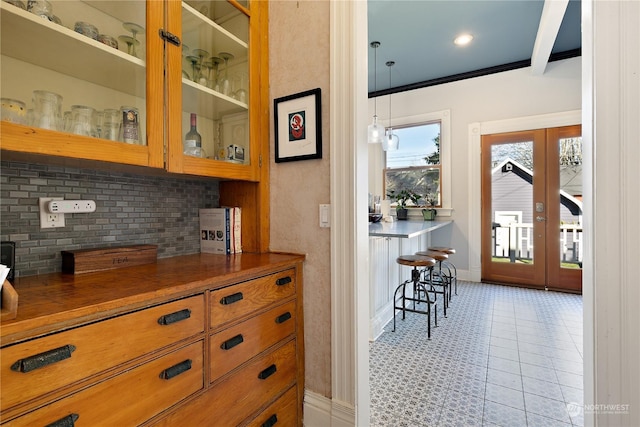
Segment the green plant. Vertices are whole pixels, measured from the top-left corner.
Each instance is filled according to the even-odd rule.
[[[420,195],[410,190],[404,189],[396,193],[396,190],[391,190],[387,195],[390,199],[395,200],[397,204],[396,209],[398,210],[407,208],[407,202],[412,201],[413,205],[418,206],[418,203],[421,198]]]

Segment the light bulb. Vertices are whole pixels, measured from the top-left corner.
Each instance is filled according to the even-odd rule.
[[[377,115],[373,115],[373,123],[368,126],[368,143],[373,144],[378,143],[382,143],[384,135],[385,130],[383,126],[378,123],[378,119]]]

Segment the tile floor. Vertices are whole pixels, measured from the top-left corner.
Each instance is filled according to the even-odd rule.
[[[445,319],[439,306],[438,328],[432,329],[431,341],[426,338],[426,315],[408,313],[404,322],[398,314],[396,332],[392,332],[392,323],[388,324],[383,334],[370,346],[371,427],[398,426],[414,427],[431,426],[583,426],[582,367],[582,297],[577,295],[469,282],[458,282],[458,295],[454,295]]]

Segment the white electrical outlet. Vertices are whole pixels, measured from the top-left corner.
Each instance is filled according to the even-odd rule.
[[[63,213],[53,213],[49,212],[48,206],[48,202],[52,200],[63,200],[63,198],[39,198],[40,218],[40,224],[41,228],[50,228],[65,227],[65,219]]]
[[[52,213],[90,213],[96,211],[96,205],[95,201],[91,200],[52,200],[47,203],[48,210]]]

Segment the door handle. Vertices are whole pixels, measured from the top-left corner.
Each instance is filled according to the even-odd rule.
[[[538,222],[542,222],[546,221],[546,218],[542,216],[536,216],[536,221]]]

